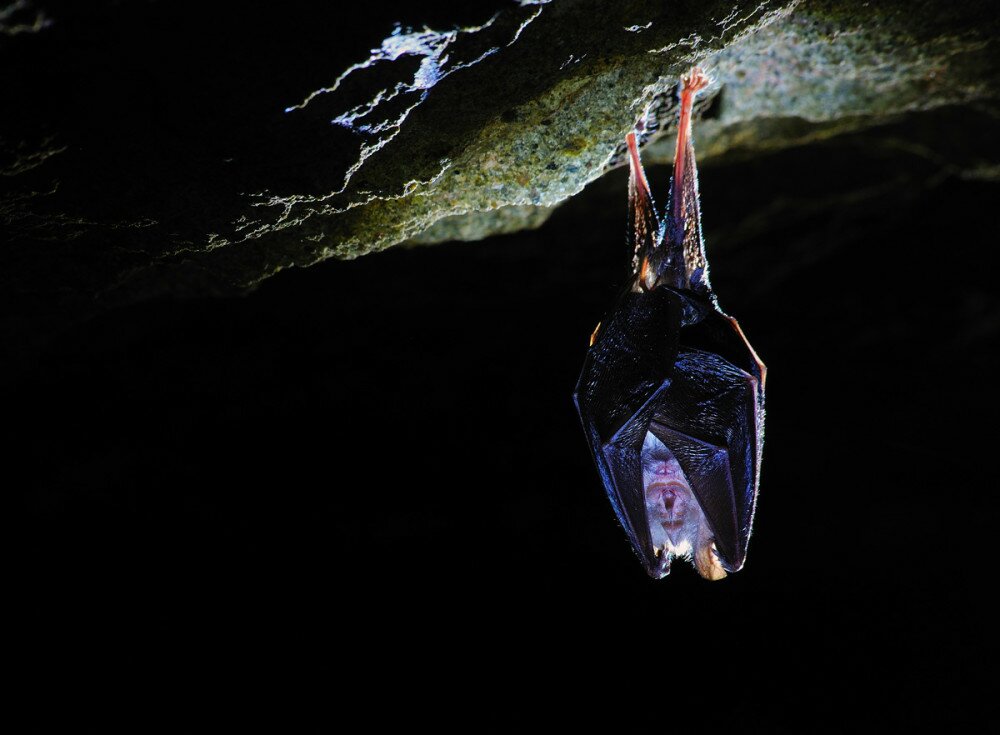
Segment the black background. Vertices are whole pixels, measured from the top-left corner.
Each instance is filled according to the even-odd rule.
[[[242,299],[155,300],[117,309],[59,333],[4,392],[10,441],[8,489],[19,500],[8,605],[24,616],[15,631],[29,652],[30,683],[127,681],[161,691],[199,687],[269,691],[283,683],[329,702],[328,722],[363,713],[369,722],[440,720],[471,703],[478,715],[469,727],[536,724],[538,708],[564,722],[612,712],[623,730],[679,727],[690,715],[703,728],[768,726],[819,729],[837,724],[974,721],[989,703],[994,580],[997,305],[996,184],[950,175],[925,188],[918,163],[874,151],[863,133],[821,145],[702,167],[701,191],[713,281],[723,307],[737,317],[769,368],[767,434],[757,519],[744,571],[713,585],[680,563],[664,582],[648,580],[612,517],[570,400],[589,335],[624,279],[625,174],[616,171],[564,206],[541,229],[481,242],[406,249],[279,274]],[[366,53],[398,20],[414,25],[482,21],[482,14],[381,4],[362,17],[267,17],[263,11],[209,12],[195,30],[160,4],[105,9],[123,37],[155,20],[160,44],[187,29],[177,75],[162,71],[160,83],[184,89],[183,72],[207,64],[245,85],[244,57],[257,82],[241,108],[293,102]],[[914,182],[857,206],[835,196],[902,171]],[[315,65],[311,88],[284,89],[280,50],[293,48],[288,65]],[[827,193],[830,205],[799,212],[794,198]],[[104,63],[116,53],[96,43],[88,58]],[[669,171],[652,168],[653,190],[664,190]]]

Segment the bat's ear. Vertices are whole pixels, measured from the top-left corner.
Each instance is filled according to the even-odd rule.
[[[717,581],[726,577],[727,573],[721,563],[715,548],[714,540],[700,536],[695,546],[694,561],[696,569],[702,577],[711,581]]]
[[[650,257],[659,240],[660,228],[655,211],[655,207],[640,158],[635,133],[631,132],[626,136],[630,165],[628,215],[627,232],[629,245],[633,254],[633,272],[640,274],[641,283],[647,290],[652,288],[656,281],[654,269],[650,268]]]

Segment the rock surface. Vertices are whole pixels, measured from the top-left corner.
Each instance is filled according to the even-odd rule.
[[[703,102],[696,143],[704,166],[875,126],[898,125],[917,130],[922,152],[942,170],[995,179],[1000,161],[981,141],[994,136],[1000,96],[996,14],[989,2],[870,2],[769,0],[758,4],[570,1],[504,3],[499,10],[467,8],[449,29],[446,10],[434,19],[443,31],[389,25],[388,15],[408,10],[385,5],[366,22],[291,5],[280,17],[224,5],[209,12],[190,3],[106,3],[86,15],[69,3],[19,0],[1,11],[0,64],[16,71],[7,95],[14,112],[0,120],[5,332],[22,332],[121,303],[163,294],[196,295],[242,290],[285,268],[371,253],[405,241],[471,240],[541,224],[555,207],[621,163],[623,134],[641,119],[653,135],[646,160],[669,162],[674,80],[691,63],[703,64],[716,80]]]

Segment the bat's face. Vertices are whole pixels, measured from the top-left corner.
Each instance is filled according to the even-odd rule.
[[[678,461],[670,450],[651,432],[647,431],[641,451],[642,477],[647,519],[654,552],[658,557],[690,557],[700,539],[710,537],[703,512]]]
[[[645,507],[653,553],[657,563],[653,568],[660,577],[668,575],[673,558],[680,557],[692,562],[701,576],[714,580],[721,579],[726,573],[719,560],[714,540],[714,534],[706,518],[697,496],[677,459],[668,447],[650,431],[646,432],[640,456]]]
[[[646,433],[641,454],[642,478],[647,516],[654,549],[658,552],[667,551],[682,555],[691,546],[692,538],[697,536],[698,527],[705,520],[689,484],[678,461],[666,446],[650,432]]]

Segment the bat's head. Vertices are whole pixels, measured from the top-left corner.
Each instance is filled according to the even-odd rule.
[[[655,564],[650,565],[656,576],[666,576],[674,557],[681,557],[693,562],[700,575],[713,580],[725,577],[726,573],[719,560],[712,533],[698,499],[673,452],[649,430],[644,439],[640,456],[646,515]]]

